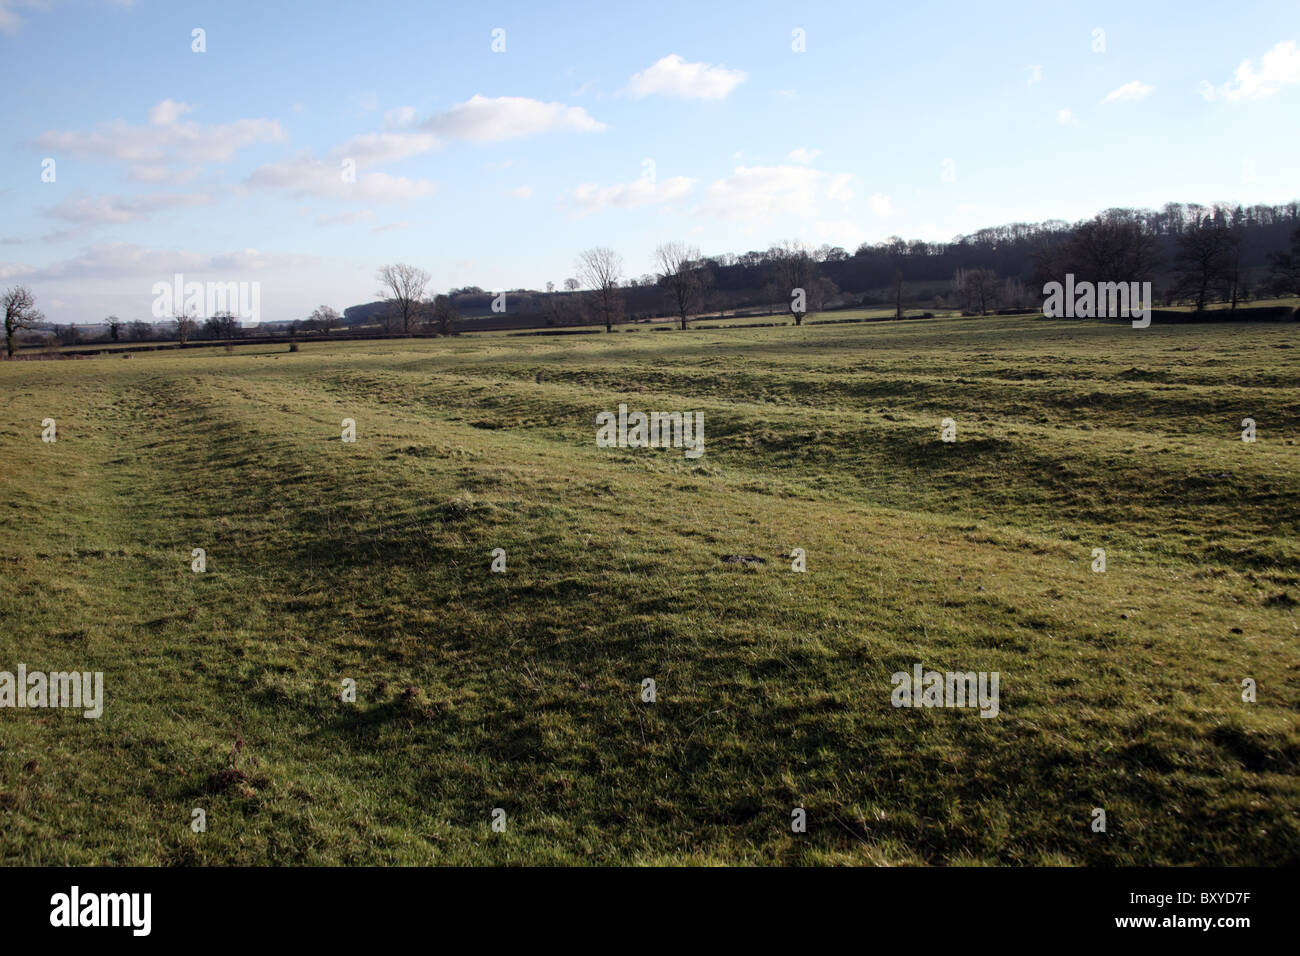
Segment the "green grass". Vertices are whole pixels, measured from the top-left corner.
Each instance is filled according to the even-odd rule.
[[[1300,861],[1300,509],[1300,335],[1295,324],[1150,327],[1006,317],[710,331],[305,344],[297,355],[272,346],[0,365],[5,410],[0,422],[0,670],[103,670],[108,703],[100,721],[57,710],[0,710],[0,859],[24,864],[455,863],[1277,864]],[[634,409],[705,412],[707,452],[694,462],[677,451],[597,449],[594,416],[623,400]],[[919,662],[932,669],[1000,671],[1001,714],[892,708],[889,675]],[[794,806],[808,809],[808,833],[790,833]],[[957,420],[958,442],[938,441],[943,417]],[[807,550],[808,573],[790,571],[791,548]],[[207,573],[190,572],[190,550],[207,550]],[[1090,831],[1092,808],[1107,809],[1108,832]],[[507,550],[507,573],[488,572],[495,547]],[[340,442],[341,419],[356,419],[357,443]],[[1107,573],[1090,571],[1094,546],[1107,549]],[[44,417],[57,419],[57,443],[39,440]],[[357,680],[358,703],[340,701],[343,678]],[[1240,682],[1258,681],[1259,702],[1242,703]],[[1258,442],[1240,441],[1242,418],[1258,422]],[[194,807],[207,810],[208,832],[190,832]],[[657,703],[639,701],[642,679],[657,681]],[[506,833],[490,830],[493,807],[507,810]]]

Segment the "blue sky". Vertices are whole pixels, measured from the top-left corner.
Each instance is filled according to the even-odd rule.
[[[788,237],[853,248],[894,235],[937,240],[1003,222],[1087,216],[1105,207],[1184,201],[1283,202],[1300,194],[1300,10],[1295,0],[1146,2],[826,3],[476,4],[105,0],[0,0],[0,73],[6,146],[0,150],[0,285],[26,281],[55,322],[149,318],[153,283],[172,279],[261,282],[262,319],[304,318],[318,303],[341,308],[375,298],[377,267],[402,260],[430,271],[435,289],[540,287],[570,277],[581,249],[608,244],[623,254],[629,276],[649,273],[656,244],[681,238],[709,253],[748,251]],[[206,52],[192,51],[195,28],[203,29]],[[54,182],[41,181],[45,159],[54,159]],[[491,49],[497,28],[504,30],[504,53]]]

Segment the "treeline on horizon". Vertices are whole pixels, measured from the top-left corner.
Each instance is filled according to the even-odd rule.
[[[788,314],[799,324],[807,313],[839,308],[890,306],[901,317],[907,309],[959,310],[972,315],[1040,309],[1043,285],[1070,275],[1093,282],[1151,282],[1156,301],[1166,306],[1185,302],[1199,311],[1218,301],[1235,307],[1260,298],[1300,297],[1300,200],[1278,205],[1167,203],[1160,210],[1116,207],[1075,223],[1058,220],[987,227],[944,243],[892,238],[849,251],[838,246],[813,247],[791,240],[741,254],[703,255],[682,243],[668,243],[655,251],[660,273],[623,277],[618,253],[602,246],[582,254],[577,264],[582,279],[569,277],[542,290],[516,289],[501,293],[470,286],[404,303],[392,298],[346,308],[341,316],[326,305],[304,318],[263,321],[254,331],[227,313],[194,323],[186,335],[178,336],[176,322],[124,321],[111,316],[103,326],[54,326],[33,310],[34,321],[15,323],[15,336],[22,344],[221,339],[345,330],[415,334],[445,334],[452,331],[605,325],[677,316],[685,328],[688,316]],[[608,260],[596,281],[582,259],[598,251]],[[796,309],[789,299],[794,288],[806,291],[806,302]],[[399,266],[425,279],[429,276],[412,266]]]
[[[812,311],[845,306],[893,305],[901,298],[911,307],[959,308],[970,312],[1039,308],[1043,283],[1062,280],[1066,273],[1091,281],[1152,282],[1157,299],[1167,305],[1182,301],[1201,308],[1210,303],[1300,295],[1300,200],[1278,205],[1167,203],[1160,210],[1113,207],[1092,218],[1072,223],[1062,220],[994,226],[941,243],[892,237],[876,244],[863,243],[852,253],[839,246],[802,247],[811,261],[809,298]],[[697,304],[699,313],[786,312],[789,292],[782,284],[782,262],[798,244],[789,242],[740,254],[705,255],[697,261],[704,274]],[[447,294],[471,327],[520,327],[524,324],[577,325],[598,321],[583,304],[586,292],[577,280],[569,279],[546,290],[508,290],[506,315],[494,315],[491,306],[497,294],[476,287],[454,288]],[[660,275],[628,276],[621,288],[624,321],[674,314]],[[363,325],[381,321],[388,303],[374,302],[345,309],[345,324]]]

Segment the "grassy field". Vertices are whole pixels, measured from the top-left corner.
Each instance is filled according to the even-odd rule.
[[[537,338],[485,335],[443,340],[277,346],[0,365],[0,670],[102,670],[107,701],[99,721],[64,710],[0,710],[0,860],[30,864],[421,863],[1275,864],[1300,862],[1300,331],[1294,324],[1149,327],[1008,317]],[[595,447],[595,415],[623,401],[634,410],[703,411],[706,453]],[[891,707],[891,673],[924,667],[1001,673],[1001,713]],[[807,833],[790,832],[793,807],[807,808]],[[190,571],[192,548],[207,550],[207,572]],[[791,548],[807,551],[807,573],[791,571]],[[951,417],[958,441],[940,442],[940,419]],[[506,550],[506,573],[490,572],[493,548]],[[41,441],[42,419],[57,420],[57,442]],[[1257,421],[1258,441],[1240,440],[1244,417]],[[343,418],[356,420],[356,443],[340,441]],[[1107,832],[1092,832],[1092,809],[1106,809]],[[1244,678],[1258,682],[1258,702],[1242,702]],[[207,832],[191,831],[193,808],[206,811]],[[505,833],[490,828],[493,807],[506,810]],[[1107,550],[1106,573],[1091,571],[1096,547]],[[657,701],[641,702],[643,679],[656,681]]]

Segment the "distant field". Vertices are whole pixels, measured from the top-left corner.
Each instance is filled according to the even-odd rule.
[[[56,710],[0,710],[0,860],[25,864],[340,863],[1272,864],[1300,862],[1300,332],[1296,323],[1164,327],[1009,317],[556,337],[467,336],[454,339],[237,347],[58,362],[1,362],[0,670],[103,670],[107,703],[99,721]],[[623,401],[635,410],[704,412],[706,453],[596,448],[595,415]],[[1001,713],[891,707],[891,674],[913,667],[1001,673]],[[791,833],[793,807],[807,808],[808,832]],[[807,574],[791,572],[790,549],[807,551]],[[191,549],[206,549],[207,572],[190,571]],[[939,441],[942,418],[955,419],[957,442]],[[1242,679],[1257,681],[1258,703],[1242,703]],[[339,440],[343,418],[356,420],[356,444]],[[506,573],[490,573],[493,548],[506,550]],[[206,810],[207,833],[190,831],[192,809]],[[42,419],[57,420],[57,442],[41,442]],[[1091,831],[1093,808],[1106,809],[1108,832]],[[356,680],[357,703],[340,700],[343,679]],[[657,702],[640,701],[643,679],[656,681]],[[506,810],[506,832],[490,829],[493,807]],[[1257,442],[1240,440],[1245,417],[1257,422]],[[1091,571],[1096,547],[1107,550],[1106,573]]]
[[[82,342],[74,345],[52,346],[25,346],[19,350],[24,357],[58,354],[95,353],[107,349],[128,350],[134,348],[145,350],[176,346],[174,338],[169,341],[159,340],[139,341],[131,340]],[[792,324],[792,318],[788,312],[729,314],[724,319],[714,315],[694,316],[688,321],[692,328],[710,328]],[[807,316],[808,324],[890,320],[896,315],[892,305],[858,308],[845,308]],[[583,326],[540,327],[542,316],[537,316],[538,326],[509,331],[500,334],[528,335],[538,333],[567,332],[602,333],[604,328],[598,324]],[[677,327],[678,319],[672,316],[660,316],[648,321],[623,325],[620,331],[665,330]],[[1254,309],[1281,306],[1293,309],[1300,307],[1299,298],[1273,298],[1255,300],[1241,305],[1244,314]],[[936,317],[960,317],[960,311],[917,307],[904,309],[904,318],[917,318],[926,313]],[[483,334],[476,329],[476,320],[487,316],[464,316],[456,328],[463,333]],[[301,344],[330,340],[330,335],[301,330],[298,334]],[[197,339],[191,343],[190,348],[226,347],[222,340]],[[1206,308],[1206,312],[1223,312],[1227,317],[1232,315],[1226,303],[1211,303]],[[1193,312],[1192,305],[1160,306],[1166,311]],[[359,329],[364,335],[378,332],[377,325]],[[356,330],[338,329],[332,335],[343,335]],[[284,338],[288,333],[280,330],[276,335]]]

